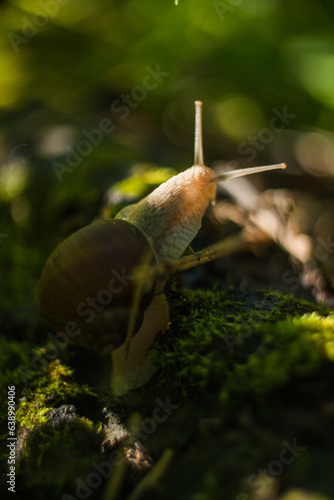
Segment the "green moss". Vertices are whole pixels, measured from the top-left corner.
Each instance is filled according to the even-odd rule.
[[[286,296],[281,294],[277,292],[263,292],[266,299],[277,298],[277,303],[276,307],[272,310],[272,317],[276,316],[278,320],[284,317],[297,315],[298,313],[311,312],[316,310],[319,314],[328,315],[332,310],[328,307],[324,306],[320,303],[316,305],[309,302],[305,300],[296,298],[292,295]]]
[[[45,498],[47,487],[58,489],[58,498],[70,482],[84,471],[88,471],[93,459],[98,459],[101,440],[101,432],[100,423],[95,424],[89,419],[66,413],[56,420],[56,425],[48,419],[49,413],[54,409],[67,404],[74,405],[78,401],[84,401],[87,396],[96,396],[87,385],[79,385],[74,379],[72,369],[57,360],[50,362],[42,370],[32,370],[31,363],[34,356],[42,357],[47,347],[33,349],[29,343],[7,342],[1,337],[0,342],[0,359],[3,369],[0,388],[1,394],[1,408],[3,425],[1,432],[2,462],[7,463],[8,451],[6,447],[8,434],[7,427],[7,396],[8,386],[15,385],[16,403],[16,433],[19,457],[16,463],[18,486],[21,480],[30,487],[37,487],[34,498]],[[5,466],[1,480],[5,482],[6,471]],[[67,465],[64,469],[64,459]]]
[[[50,420],[50,413],[54,408],[58,408],[67,403],[73,404],[80,397],[91,396],[95,395],[90,388],[84,385],[80,385],[73,380],[73,370],[56,360],[51,362],[40,371],[38,375],[25,391],[16,413],[17,431],[18,436],[25,436],[25,441],[21,451],[17,469],[19,476],[27,486],[36,489],[35,498],[44,498],[48,488],[53,487],[53,497],[60,496],[67,489],[71,488],[73,478],[88,472],[94,460],[98,460],[101,440],[101,423],[95,424],[90,419],[78,417],[74,412],[74,406],[70,412],[68,406],[64,406],[66,411],[56,410],[56,416]]]
[[[8,451],[7,444],[8,430],[7,426],[8,408],[8,387],[15,386],[16,398],[16,404],[18,401],[18,397],[24,385],[22,375],[21,368],[29,366],[30,359],[29,354],[30,351],[28,343],[24,342],[21,343],[13,341],[9,343],[4,336],[0,336],[0,364],[2,368],[1,370],[0,385],[0,415],[1,426],[0,437],[1,455],[0,459],[3,464],[7,463]],[[5,474],[6,470],[3,466],[3,471],[0,477],[0,482],[6,485],[6,479]],[[30,374],[30,379],[32,378],[32,374]]]
[[[84,385],[79,385],[72,380],[73,370],[68,367],[61,364],[58,359],[49,363],[32,386],[27,390],[25,398],[21,402],[16,414],[17,423],[21,426],[32,429],[46,421],[46,415],[51,408],[68,400],[72,400],[81,395],[94,395],[90,388]]]
[[[142,198],[148,192],[161,184],[177,173],[176,171],[170,168],[165,168],[147,165],[137,165],[132,171],[132,175],[128,178],[115,184],[113,190],[114,193],[130,196],[136,198]]]
[[[71,421],[55,429],[46,423],[42,423],[35,431],[29,434],[25,445],[30,453],[23,455],[19,464],[19,472],[27,487],[32,488],[36,499],[44,499],[52,486],[52,498],[60,498],[65,492],[75,496],[73,479],[81,476],[83,480],[92,470],[92,463],[100,461],[100,449],[102,436],[100,428],[87,419],[77,417]]]
[[[115,186],[114,191],[118,192],[118,193],[134,197],[140,198],[146,194],[149,190],[153,189],[161,184],[177,173],[171,168],[164,168],[155,166],[143,165],[138,165],[132,170],[132,174],[129,178],[119,182]]]
[[[199,391],[217,391],[222,402],[228,402],[233,394],[241,392],[252,397],[260,397],[274,389],[288,383],[291,377],[304,377],[313,372],[325,359],[334,361],[334,320],[328,308],[274,293],[260,292],[241,292],[233,289],[204,291],[178,291],[172,286],[167,293],[171,302],[172,312],[172,322],[169,331],[157,339],[152,350],[152,355],[156,363],[163,368],[160,384],[171,383],[181,385],[184,391],[195,389]]]
[[[250,354],[245,364],[236,364],[229,376],[221,393],[222,401],[228,401],[232,394],[239,393],[250,394],[259,397],[263,396],[274,389],[288,383],[293,378],[303,378],[313,373],[324,360],[334,361],[334,314],[324,318],[317,313],[312,313],[278,322],[274,324],[266,323],[258,327],[258,333],[261,337],[261,344],[255,353]]]
[[[111,196],[111,204],[104,207],[103,212],[104,217],[114,217],[119,211],[122,208],[130,202],[135,202],[141,199],[152,191],[161,184],[167,181],[168,179],[177,174],[177,172],[171,168],[164,168],[149,164],[139,164],[134,167],[129,177],[119,182],[115,183],[110,190]]]

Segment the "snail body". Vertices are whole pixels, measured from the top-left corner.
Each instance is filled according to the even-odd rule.
[[[174,259],[180,257],[199,231],[202,219],[211,201],[215,198],[216,186],[213,180],[216,176],[213,170],[203,166],[195,165],[168,180],[157,188],[149,195],[137,204],[127,207],[117,214],[115,218],[126,220],[141,228],[144,233],[149,236],[159,260],[168,259]]]
[[[202,219],[210,203],[215,197],[216,183],[221,180],[277,168],[285,168],[284,164],[233,171],[218,176],[213,170],[205,166],[203,160],[201,117],[201,102],[196,101],[195,140],[195,156],[194,165],[162,184],[142,200],[121,210],[114,219],[95,222],[71,235],[56,248],[47,261],[40,277],[38,294],[42,312],[55,331],[76,331],[69,339],[90,349],[106,352],[112,350],[112,389],[115,395],[121,395],[146,383],[155,371],[147,352],[157,332],[167,330],[169,322],[169,309],[163,290],[167,275],[156,276],[144,282],[139,276],[159,263],[180,258],[200,229]]]
[[[193,166],[162,184],[149,195],[137,204],[127,207],[117,214],[116,219],[121,219],[132,223],[148,235],[159,260],[176,259],[181,256],[200,229],[203,216],[215,194],[216,186],[212,180],[215,176],[214,171],[206,167]],[[134,388],[141,387],[150,379],[156,368],[150,361],[147,351],[152,344],[157,331],[164,331],[168,328],[169,320],[169,308],[163,291],[164,279],[157,284],[157,291],[154,299],[146,311],[142,327],[133,338],[128,349],[125,343],[112,352],[113,368],[113,373],[111,385],[114,394],[121,395]],[[128,374],[125,379],[124,373]]]

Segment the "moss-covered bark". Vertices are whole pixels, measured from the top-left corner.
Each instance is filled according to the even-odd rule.
[[[17,498],[25,498],[28,490],[36,499],[77,498],[103,498],[104,491],[113,491],[115,479],[120,482],[119,498],[189,499],[260,498],[261,491],[273,499],[284,489],[299,487],[334,496],[330,465],[333,442],[334,318],[329,309],[290,297],[266,292],[243,292],[235,288],[191,291],[178,290],[173,283],[168,290],[173,320],[168,332],[158,337],[152,349],[152,356],[160,369],[146,386],[122,398],[115,399],[108,390],[109,370],[96,356],[73,347],[60,352],[57,359],[49,362],[39,371],[24,371],[26,384],[22,383],[22,366],[30,367],[29,345],[7,344],[5,364],[17,386],[17,437]],[[9,378],[3,377],[1,389],[5,398]],[[154,485],[145,487],[145,480]],[[43,357],[43,350],[36,353]]]

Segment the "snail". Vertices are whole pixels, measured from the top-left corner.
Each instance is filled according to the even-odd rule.
[[[195,101],[195,132],[194,165],[166,181],[138,203],[123,208],[114,219],[96,221],[74,233],[57,246],[45,264],[39,281],[38,294],[41,310],[51,327],[57,331],[65,332],[69,339],[88,348],[104,352],[111,351],[112,363],[112,391],[117,396],[125,394],[130,390],[140,387],[148,381],[156,370],[147,353],[158,331],[167,331],[170,319],[168,303],[163,291],[169,271],[182,269],[182,263],[189,258],[181,256],[199,231],[202,219],[210,203],[215,197],[217,182],[235,177],[287,166],[282,164],[236,170],[218,175],[203,163],[201,101]],[[208,261],[216,257],[218,252],[205,251]],[[196,262],[186,266],[198,265],[199,257]]]

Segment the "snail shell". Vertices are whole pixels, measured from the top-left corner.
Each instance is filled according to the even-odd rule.
[[[137,282],[133,270],[140,265],[151,265],[157,262],[155,251],[144,233],[134,225],[124,220],[102,220],[93,223],[79,230],[59,244],[47,261],[40,277],[38,292],[41,310],[51,327],[58,332],[75,331],[70,340],[80,345],[100,351],[112,350],[124,342],[133,308],[133,303]],[[148,290],[141,291],[139,303],[133,330],[134,334],[138,331],[142,323],[145,310],[153,299],[157,283],[152,283]]]

